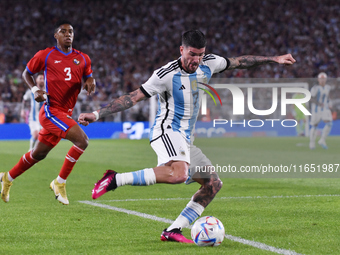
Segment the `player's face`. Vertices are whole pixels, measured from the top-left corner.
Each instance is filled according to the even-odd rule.
[[[43,89],[44,87],[44,75],[41,74],[37,76],[36,81],[36,85],[37,85],[39,89]]]
[[[188,46],[190,47],[184,46],[180,46],[180,51],[182,56],[181,60],[183,68],[189,73],[193,73],[196,72],[200,62],[201,62],[203,57],[205,53],[205,47],[200,49],[198,49]]]
[[[321,86],[325,86],[327,79],[327,77],[326,76],[322,76],[318,78],[319,83]]]
[[[67,47],[71,46],[73,41],[74,35],[73,28],[71,25],[67,24],[64,24],[60,26],[57,31],[54,35],[59,45],[66,47]]]

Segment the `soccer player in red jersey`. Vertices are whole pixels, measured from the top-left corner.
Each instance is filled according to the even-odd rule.
[[[39,133],[38,140],[34,148],[30,151],[22,156],[18,163],[8,172],[0,173],[1,189],[1,197],[4,202],[9,202],[9,193],[13,180],[44,158],[59,142],[63,138],[71,141],[73,145],[66,155],[64,163],[57,178],[51,182],[50,187],[54,192],[57,200],[63,204],[69,204],[66,193],[65,183],[68,176],[72,170],[75,164],[88,145],[88,137],[76,122],[71,118],[72,112],[77,100],[78,95],[82,87],[82,78],[84,82],[83,88],[90,94],[95,91],[95,80],[92,76],[91,61],[88,55],[72,48],[73,39],[74,39],[73,27],[69,21],[59,21],[55,27],[54,36],[57,42],[57,46],[47,48],[36,53],[34,57],[29,61],[22,75],[23,78],[32,91],[37,102],[41,102],[46,101],[40,111],[39,118],[42,128]],[[36,85],[32,75],[44,70],[45,82],[45,91],[39,89]]]

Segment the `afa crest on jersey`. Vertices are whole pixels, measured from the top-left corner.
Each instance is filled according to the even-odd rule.
[[[191,87],[193,91],[196,91],[197,89],[197,81],[196,80],[192,80],[191,83]]]
[[[198,87],[198,83],[202,83],[203,81],[203,83],[207,83],[208,81],[207,77],[204,75],[203,76],[203,77],[197,80],[192,80],[191,83],[191,87],[193,91],[197,91]],[[202,82],[198,82],[198,81],[202,81]]]
[[[185,152],[183,148],[181,147],[180,146],[179,151],[182,156],[185,156]]]
[[[79,65],[80,63],[80,61],[79,60],[75,58],[74,61],[73,59],[74,64]]]

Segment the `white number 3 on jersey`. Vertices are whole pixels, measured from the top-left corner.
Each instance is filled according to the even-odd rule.
[[[64,71],[66,74],[65,81],[67,81],[71,80],[71,68],[70,67],[66,67],[64,70]]]

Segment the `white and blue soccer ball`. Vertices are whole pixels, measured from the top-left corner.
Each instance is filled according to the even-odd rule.
[[[212,216],[206,216],[199,218],[194,224],[191,230],[191,236],[194,242],[199,246],[219,246],[222,242],[224,238],[225,234],[225,230],[223,225],[221,221],[216,218]]]

